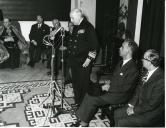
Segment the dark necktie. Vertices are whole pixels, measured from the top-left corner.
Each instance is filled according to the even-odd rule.
[[[139,99],[138,103],[141,104],[142,102],[141,98],[142,100],[141,96],[142,98],[142,92],[144,85],[147,80],[147,79],[149,72],[147,72],[143,77],[142,75],[141,82],[140,86],[141,84],[141,86],[139,94]]]
[[[144,85],[144,84],[147,80],[147,79],[149,72],[147,72],[142,78],[142,85]]]
[[[123,64],[123,61],[120,61],[120,66],[119,64],[120,68],[122,68]]]

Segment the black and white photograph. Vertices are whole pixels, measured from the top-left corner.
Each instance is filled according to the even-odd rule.
[[[0,127],[165,127],[165,19],[165,0],[0,0]]]

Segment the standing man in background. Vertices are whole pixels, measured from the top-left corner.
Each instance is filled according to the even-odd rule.
[[[57,79],[58,74],[61,64],[61,54],[59,49],[61,44],[61,31],[62,27],[61,29],[61,24],[59,20],[58,19],[54,19],[52,20],[53,28],[51,28],[50,37],[49,37],[51,42],[53,43],[55,50],[54,66],[54,74],[56,77]],[[47,75],[51,75],[51,64],[52,54],[52,47],[50,46],[48,46],[47,51],[47,67],[48,69],[49,67],[50,71],[47,72]]]
[[[67,62],[68,58],[67,60],[69,53],[68,49],[67,47],[65,59],[65,84],[73,83],[72,82],[72,78],[71,80],[72,76],[71,71],[71,67],[69,65],[68,60]],[[70,41],[72,41],[71,37],[72,38],[73,27],[74,27],[73,23],[69,21],[68,24],[68,31],[66,31],[65,38],[66,45],[68,48],[68,45]]]
[[[74,26],[71,39],[70,40],[68,46],[69,57],[68,58],[68,63],[71,68],[72,76],[72,81],[74,92],[75,97],[75,102],[77,105],[78,106],[80,105],[85,95],[85,94],[88,90],[89,85],[90,81],[91,67],[92,69],[92,62],[95,58],[97,53],[98,47],[98,42],[97,38],[96,33],[93,26],[85,19],[81,10],[79,9],[75,9],[70,12],[70,17],[71,21],[74,25]]]
[[[44,36],[49,34],[50,32],[50,27],[48,25],[44,24],[43,17],[41,15],[37,15],[37,23],[33,25],[32,24],[31,30],[29,35],[30,41],[30,46],[29,50],[30,58],[30,62],[28,64],[29,66],[34,67],[35,63],[40,61],[42,53],[43,54],[45,53],[42,51],[45,51],[45,45],[43,43],[43,38]]]

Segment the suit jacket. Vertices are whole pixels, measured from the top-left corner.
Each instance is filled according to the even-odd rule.
[[[132,96],[136,86],[138,78],[138,72],[137,67],[134,61],[131,58],[131,60],[126,63],[126,64],[121,67],[122,61],[119,62],[116,67],[113,73],[111,80],[110,88],[109,89],[108,94],[102,96],[104,100],[111,104],[124,103],[128,102],[130,97]]]
[[[150,121],[156,120],[158,116],[159,117],[160,117],[164,111],[164,76],[163,72],[160,68],[156,70],[148,80],[148,81],[143,84],[145,85],[139,85],[137,89],[136,93],[129,103],[135,106],[134,109],[134,115],[142,115],[142,117]],[[152,123],[151,121],[150,123]]]
[[[115,69],[113,73],[113,75],[111,79],[111,84],[109,90],[109,92],[114,93],[129,93],[134,87],[132,86],[135,86],[136,82],[138,79],[138,72],[137,67],[134,61],[132,59],[128,61],[125,65],[121,66],[122,62],[122,61],[119,62]]]
[[[74,65],[72,64],[82,65],[85,61],[88,56],[88,53],[91,51],[97,51],[98,47],[98,42],[95,30],[94,31],[94,27],[86,20],[84,18],[80,25],[76,26],[74,26],[71,38],[69,40],[68,44],[69,60],[69,64]]]
[[[50,32],[50,27],[47,25],[43,23],[39,29],[38,28],[38,24],[37,23],[33,25],[32,25],[29,36],[30,41],[33,40],[35,40],[37,42],[37,46],[41,46],[43,45],[42,41],[43,43],[43,38],[44,36],[49,34]]]

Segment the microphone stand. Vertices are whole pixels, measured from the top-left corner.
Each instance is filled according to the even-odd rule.
[[[64,113],[63,105],[64,91],[64,79],[65,81],[64,74],[64,51],[63,51],[64,49],[61,50],[61,58],[62,70],[61,68],[62,72],[62,79],[61,77],[62,82],[61,89],[60,88],[61,92],[60,93],[59,88],[55,80],[54,69],[55,71],[54,67],[55,57],[55,50],[57,50],[54,45],[49,42],[48,43],[45,39],[44,41],[46,42],[46,45],[52,46],[52,50],[51,65],[51,78],[52,86],[50,86],[48,93],[48,97],[44,100],[42,102],[39,106],[43,104],[43,109],[44,108],[51,108],[53,113],[53,117],[57,117],[59,115]],[[61,30],[61,42],[62,40],[61,45],[63,49],[64,46],[64,39],[65,35],[64,30]],[[51,105],[45,106],[43,103],[50,97],[51,95],[52,99]],[[60,105],[54,105],[55,101],[55,96],[56,96],[60,97],[61,103]],[[55,107],[57,110],[57,112],[55,112]],[[54,94],[56,93],[59,95]],[[48,37],[47,35],[46,37]]]
[[[58,115],[66,113],[65,112],[63,106],[64,92],[64,87],[65,89],[64,85],[65,81],[64,68],[64,48],[63,50],[64,46],[64,40],[65,34],[64,30],[61,30],[61,48],[62,46],[61,55],[61,69],[62,73],[61,77],[62,83],[60,91],[61,89],[61,98],[60,96],[61,100],[61,105],[60,106],[56,106],[57,112],[56,114],[54,113],[55,111],[54,107],[53,110],[54,116],[52,117],[57,117]],[[54,97],[53,99],[53,104],[54,102]],[[53,74],[52,76],[54,76]],[[54,91],[53,93],[55,93]]]

